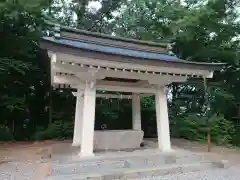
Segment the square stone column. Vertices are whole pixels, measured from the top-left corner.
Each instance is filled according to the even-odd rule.
[[[81,147],[80,156],[83,157],[89,157],[94,156],[93,152],[94,140],[94,132],[95,116],[95,112],[96,96],[96,92],[95,81],[86,81],[85,86],[84,94],[83,107],[82,129],[81,142]]]
[[[156,106],[156,113],[157,125],[158,143],[158,148],[162,150],[163,151],[171,151],[170,133],[169,126],[168,110],[167,101],[166,88],[164,87],[159,87],[157,91],[155,96]]]
[[[80,146],[81,142],[82,126],[82,122],[83,106],[83,93],[81,89],[78,89],[76,96],[76,100],[75,115],[74,129],[73,140],[72,146]]]
[[[132,95],[132,126],[134,130],[141,130],[141,109],[140,98],[140,94],[134,93]]]

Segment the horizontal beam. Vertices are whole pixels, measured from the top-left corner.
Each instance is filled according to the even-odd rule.
[[[125,82],[113,81],[99,80],[97,82],[98,85],[105,85],[120,86],[136,86],[136,83],[129,82]]]
[[[111,98],[124,99],[132,99],[132,95],[123,95],[109,94],[96,94],[96,97],[101,98],[110,98],[113,99]],[[71,93],[75,96],[77,96],[77,92],[73,92]],[[84,94],[80,94],[80,96],[82,95]]]
[[[132,99],[132,95],[123,95],[109,94],[97,94],[97,97],[102,98],[110,98],[125,99]]]
[[[77,85],[80,84],[78,85],[84,84],[84,80],[81,79],[75,76],[67,75],[55,75],[54,78],[54,83],[59,84],[73,84]],[[100,85],[111,85],[116,86],[114,85],[119,86],[135,86],[135,84],[133,83],[123,82],[111,81],[97,80],[97,84]]]
[[[124,99],[132,99],[132,95],[126,95],[112,94],[96,94],[96,97],[101,98],[105,98],[109,99],[107,98],[111,99],[109,98],[113,99],[111,98]],[[154,94],[140,94],[140,97],[145,97],[153,95]],[[72,92],[72,94],[76,97],[78,95],[77,92]],[[82,96],[83,94],[84,93],[80,93],[79,96]]]
[[[74,74],[78,77],[83,80],[92,77],[90,78],[102,79],[105,77],[123,78],[128,79],[136,79],[143,80],[139,83],[143,84],[147,81],[151,82],[151,84],[162,84],[160,85],[168,84],[172,82],[183,82],[187,80],[187,76],[179,76],[163,75],[157,74],[141,73],[135,72],[119,71],[94,68],[93,66],[92,68],[86,67],[76,66],[69,64],[61,64],[60,62],[56,62],[58,63],[55,63],[54,68],[55,72],[69,73]]]
[[[135,79],[143,80],[154,79],[159,79],[160,75],[148,74],[133,72],[121,71],[117,71],[109,69],[109,70],[104,69],[100,69],[93,67],[91,68],[68,64],[62,64],[59,62],[58,62],[54,64],[55,68],[55,71],[66,73],[72,73],[78,75],[79,74],[79,78],[81,76],[80,74],[83,73],[94,73],[95,77],[102,76],[118,78]]]
[[[103,85],[96,85],[97,90],[107,91],[120,92],[128,92],[143,93],[155,93],[157,89],[155,88],[145,88],[139,87],[123,86],[119,86]]]
[[[152,87],[148,88],[132,86],[126,86],[110,85],[106,85],[96,84],[97,91],[98,90],[108,91],[121,92],[129,92],[146,93],[153,93],[157,90],[156,89],[153,84]],[[78,78],[73,76],[64,76],[56,75],[58,76],[54,76],[54,83],[59,84],[65,84],[72,85],[73,88],[76,88],[80,86],[84,87],[84,81],[82,81]]]
[[[96,89],[99,90],[104,91],[121,92],[126,92],[143,93],[152,94],[157,92],[157,89],[155,88],[146,88],[138,87],[122,86],[118,86],[102,85],[96,85]],[[77,88],[75,89],[79,88],[79,86],[73,85],[70,86],[73,88]]]
[[[76,84],[81,84],[85,83],[78,78],[74,76],[67,76],[59,75],[55,75],[53,78],[53,83],[60,84],[67,84],[69,85],[74,84],[78,85]]]
[[[157,66],[149,65],[145,65],[134,63],[118,62],[114,62],[105,60],[101,60],[89,58],[83,58],[76,56],[67,54],[59,53],[58,54],[58,59],[62,61],[69,62],[79,63],[91,65],[96,66],[105,67],[118,68],[127,69],[131,69],[145,71],[166,72],[179,74],[198,75],[199,75],[211,78],[211,71],[202,69],[191,69],[187,68],[169,67]]]

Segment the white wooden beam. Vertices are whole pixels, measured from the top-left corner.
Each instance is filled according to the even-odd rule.
[[[59,73],[69,73],[69,74],[73,73],[73,71],[65,69],[58,67],[55,66],[55,63],[52,68],[52,72],[53,70],[54,74]]]
[[[150,83],[146,80],[141,80],[139,81],[135,83],[134,82],[134,86],[140,86],[140,87],[144,85],[148,84]]]
[[[98,85],[96,86],[97,90],[109,91],[122,92],[129,92],[144,93],[155,93],[156,91],[156,89],[154,88],[143,88],[139,87],[127,86],[119,86],[103,85]]]
[[[172,82],[177,82],[186,81],[188,77],[179,76],[175,76],[154,74],[147,74],[134,72],[120,71],[101,69],[96,68],[92,67],[92,68],[87,67],[83,67],[76,65],[66,64],[62,64],[58,62],[54,64],[54,68],[56,72],[59,72],[76,74],[76,76],[83,80],[86,79],[94,78],[98,79],[102,79],[105,77],[123,78],[128,79],[136,79],[143,80],[135,85],[138,86],[138,84],[143,84],[147,81],[152,82],[149,84],[158,84],[162,85],[164,84],[168,84]]]
[[[100,98],[104,98],[109,99],[107,98],[112,99],[132,99],[132,95],[122,95],[108,94],[97,94],[97,97]]]
[[[155,92],[155,88],[153,84],[152,88],[147,88],[132,86],[121,86],[107,85],[103,85],[97,84],[96,86],[97,90],[109,91],[124,92],[128,92],[145,93],[153,93]],[[79,78],[72,76],[61,76],[57,75],[55,76],[54,77],[54,83],[59,84],[64,84],[73,85],[73,87],[78,88],[76,87],[81,86],[82,83],[83,85],[83,80],[82,82]]]
[[[99,85],[105,85],[120,86],[135,86],[135,83],[125,82],[111,81],[102,80],[98,80],[97,83]]]
[[[144,71],[166,72],[180,74],[199,75],[212,78],[211,77],[211,75],[212,71],[207,70],[182,68],[172,67],[155,66],[149,65],[143,65],[135,63],[134,63],[114,62],[105,60],[101,60],[89,58],[80,58],[77,56],[64,54],[59,52],[58,55],[58,59],[62,60],[62,61],[79,63],[91,65],[95,66],[99,66],[116,68],[129,69],[129,67],[133,67],[130,69],[132,69]]]
[[[96,85],[96,89],[99,90],[105,91],[120,92],[130,92],[143,93],[150,94],[148,95],[145,96],[150,96],[151,93],[152,94],[156,92],[156,89],[154,88],[142,88],[136,87],[120,86],[112,86],[108,85],[110,86],[104,85],[106,86]],[[79,86],[74,85],[73,83],[71,86],[72,88],[76,88]]]
[[[57,84],[67,84],[69,85],[74,84],[78,85],[76,84],[81,84],[85,83],[78,78],[73,76],[71,76],[55,75],[53,79],[53,82]]]
[[[183,82],[187,81],[188,77],[187,79],[187,76],[161,76],[161,78],[155,79],[150,79],[148,80],[149,84],[151,84],[164,85],[169,84],[173,82]]]
[[[110,99],[114,98],[117,99],[115,98],[120,99],[132,99],[132,95],[124,95],[110,94],[97,94],[96,97],[99,98],[107,98],[108,99],[109,98]],[[72,92],[72,94],[76,97],[77,96],[77,92]]]
[[[98,76],[103,77],[101,76],[110,77],[120,78],[133,79],[143,79],[141,80],[155,79],[159,78],[160,75],[148,74],[132,72],[122,71],[117,71],[109,69],[110,70],[103,69],[83,67],[77,65],[65,64],[61,64],[58,62],[54,64],[55,68],[55,69],[60,70],[64,73],[68,73],[79,74],[79,78],[80,77],[82,73],[86,73],[93,72],[96,77]]]
[[[55,53],[51,52],[49,52],[49,56],[51,60],[50,64],[52,65],[50,66],[51,72],[51,83],[53,83],[54,73],[53,69],[52,69],[54,65],[55,62],[56,64],[56,59],[57,57]]]
[[[112,98],[125,99],[132,99],[132,95],[128,95],[114,94],[97,94],[96,97],[101,98],[110,98],[108,99]],[[146,97],[154,95],[155,94],[151,94],[150,93],[146,94],[141,94],[138,96],[142,97]],[[72,92],[73,96],[83,96],[83,93],[79,94],[76,92]]]
[[[100,74],[98,73],[99,69],[95,68],[83,67],[77,65],[67,64],[61,64],[61,62],[59,61],[53,64],[55,72],[69,73],[74,74],[79,78],[83,80],[90,80],[99,79],[103,79],[106,77],[102,74]]]

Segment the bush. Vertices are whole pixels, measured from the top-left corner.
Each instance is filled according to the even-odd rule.
[[[235,132],[235,128],[233,123],[232,122],[225,119],[222,115],[218,116],[214,115],[211,119],[211,137],[213,142],[220,145],[223,145],[231,143],[232,139],[233,136]]]
[[[176,124],[179,129],[179,132],[180,138],[183,138],[195,141],[202,141],[206,139],[206,119],[202,117],[196,115],[192,115],[192,114],[182,118],[180,122]]]
[[[232,144],[236,146],[240,146],[240,125],[239,124],[235,126],[235,132],[232,139]]]
[[[202,117],[197,115],[190,114],[190,115],[180,118],[176,120],[170,120],[175,123],[170,123],[172,131],[171,133],[172,133],[174,137],[183,138],[194,141],[205,141],[207,137],[207,130],[208,128],[207,121],[206,117]],[[232,137],[235,131],[234,130],[234,126],[231,122],[227,120],[221,115],[213,115],[209,120],[210,125],[211,129],[211,134],[212,142],[221,145],[230,143],[232,139]]]
[[[4,126],[0,126],[0,141],[10,141],[14,140],[14,138],[8,127]]]
[[[63,123],[62,121],[56,121],[50,125],[46,130],[40,131],[35,133],[32,138],[34,140],[39,140],[56,139],[68,139],[72,138],[73,134],[73,124],[72,124],[68,122]]]

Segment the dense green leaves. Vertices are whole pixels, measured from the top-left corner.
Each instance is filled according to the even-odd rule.
[[[47,68],[45,64],[47,60],[47,55],[38,47],[38,42],[42,34],[42,29],[44,26],[42,13],[43,5],[43,1],[28,1],[9,1],[1,2],[0,15],[0,29],[1,33],[0,40],[0,81],[1,85],[0,90],[0,124],[6,125],[16,139],[27,139],[34,130],[36,125],[40,120],[43,123],[47,121],[45,109],[47,105],[45,97],[47,92],[48,77],[46,75]]]
[[[207,127],[206,123],[207,119],[206,117],[202,117],[195,114],[188,114],[190,115],[180,118],[176,119],[172,119],[172,121],[176,121],[175,122],[171,127],[172,132],[171,132],[174,137],[179,137],[195,141],[206,141],[206,137],[208,125]],[[222,115],[218,115],[214,114],[208,119],[211,123],[211,132],[212,140],[214,143],[222,145],[231,143],[232,141],[233,134],[235,133],[233,123],[225,119]]]

